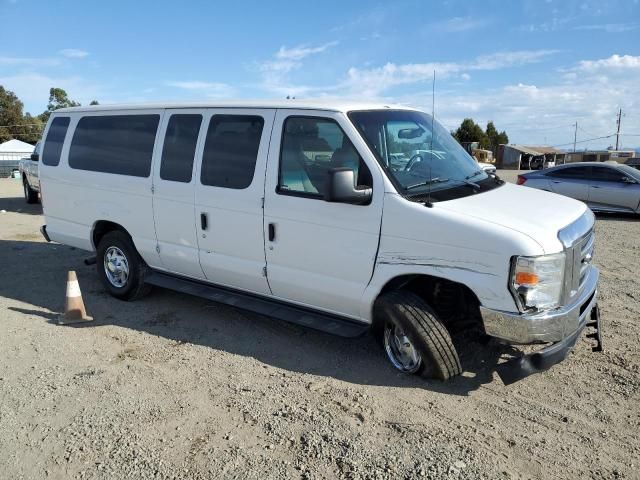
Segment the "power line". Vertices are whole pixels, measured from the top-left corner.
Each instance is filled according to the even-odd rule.
[[[588,135],[592,136],[596,136],[598,135],[589,132],[583,129],[582,127],[578,126],[578,129],[587,134]]]
[[[568,146],[580,143],[584,143],[597,140],[603,139],[610,138],[616,135],[617,134],[610,134],[610,135],[592,138],[574,142],[563,144],[555,145],[552,147],[557,147]]]

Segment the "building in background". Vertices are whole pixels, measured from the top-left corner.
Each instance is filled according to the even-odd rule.
[[[567,163],[582,162],[595,162],[593,161],[602,162],[612,160],[623,164],[636,155],[634,150],[588,150],[584,151],[567,153]]]
[[[12,139],[0,144],[0,179],[11,175],[13,171],[17,171],[19,161],[24,158],[30,156],[34,149],[34,146],[16,139]]]
[[[557,165],[562,164],[566,162],[566,152],[547,146],[531,146],[511,144],[499,146],[497,155],[496,164],[497,168],[506,169],[525,170],[546,168]]]

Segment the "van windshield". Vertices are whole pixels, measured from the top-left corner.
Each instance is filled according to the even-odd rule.
[[[451,135],[450,133],[429,115],[418,111],[390,110],[374,110],[349,112],[349,117],[370,147],[400,193],[408,198],[420,200],[428,194],[433,201],[449,200],[492,189],[502,184],[501,180],[486,174],[480,166]]]

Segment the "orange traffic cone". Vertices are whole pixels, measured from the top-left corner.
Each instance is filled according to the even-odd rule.
[[[93,320],[93,318],[87,315],[81,294],[80,288],[75,271],[69,271],[68,274],[66,294],[65,310],[64,314],[60,315],[58,319],[58,324],[63,325],[84,322],[88,322]]]

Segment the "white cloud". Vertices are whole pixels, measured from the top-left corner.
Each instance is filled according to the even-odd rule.
[[[234,88],[226,83],[218,82],[194,81],[170,81],[165,83],[168,86],[195,92],[200,95],[203,95],[209,98],[222,98],[234,96],[236,92]]]
[[[498,129],[507,131],[511,141],[520,143],[558,145],[573,142],[573,122],[579,121],[578,141],[590,138],[584,131],[592,132],[596,137],[613,133],[615,129],[615,114],[620,106],[626,111],[625,126],[627,132],[640,131],[640,98],[640,83],[629,71],[636,71],[640,62],[640,57],[613,55],[609,58],[579,61],[575,65],[560,71],[545,84],[513,83],[490,89],[470,90],[468,85],[449,81],[453,79],[468,80],[469,72],[504,69],[541,61],[556,52],[552,50],[534,50],[530,51],[503,52],[480,56],[466,62],[442,62],[407,64],[390,63],[376,68],[350,68],[343,80],[327,86],[295,85],[290,82],[268,85],[271,93],[316,96],[347,97],[353,99],[374,99],[413,105],[427,111],[431,110],[431,80],[435,68],[438,82],[436,94],[436,117],[450,128],[456,128],[465,117],[472,117],[484,127],[487,121],[494,120]],[[400,87],[410,84],[419,87],[422,82],[425,86],[420,93],[398,94]],[[600,140],[584,144],[580,143],[579,147],[603,148],[609,145],[608,140]],[[631,136],[625,146],[631,146]]]
[[[538,62],[549,56],[559,52],[559,50],[523,50],[519,51],[501,52],[477,57],[476,61],[471,63],[469,68],[473,70],[494,70],[504,68],[529,64]]]
[[[311,55],[323,52],[329,48],[338,45],[338,41],[332,41],[316,47],[310,47],[306,45],[300,45],[295,47],[289,48],[285,46],[281,46],[275,57],[280,60],[299,61]]]
[[[289,80],[289,74],[303,65],[303,60],[311,56],[319,54],[334,46],[338,45],[338,41],[332,41],[316,47],[305,45],[301,45],[290,48],[283,46],[275,53],[274,58],[257,64],[257,69],[260,73],[262,77],[261,88],[279,96],[287,95],[300,96],[318,92],[317,88],[299,85],[293,85]]]
[[[458,33],[476,29],[486,26],[489,23],[487,19],[478,18],[468,16],[464,17],[454,17],[444,21],[431,23],[428,28],[433,31],[433,29],[450,33]]]
[[[58,52],[61,55],[68,58],[84,58],[88,56],[89,54],[87,51],[79,49],[69,48],[67,49],[63,49]]]
[[[483,55],[470,62],[437,62],[414,64],[402,64],[388,63],[381,67],[366,69],[361,69],[353,67],[348,70],[346,84],[350,86],[353,91],[365,96],[370,96],[374,97],[394,86],[412,84],[431,81],[435,70],[437,78],[444,78],[458,74],[468,74],[467,72],[476,70],[495,70],[524,65],[540,61],[544,58],[557,52],[553,50],[534,50],[524,51],[500,52],[488,55]]]
[[[591,72],[617,70],[640,70],[640,56],[622,55],[615,54],[610,57],[604,59],[594,60],[586,60],[579,62],[577,69],[583,71]]]
[[[544,85],[524,83],[509,84],[499,88],[474,91],[449,89],[436,93],[436,117],[450,128],[455,129],[465,117],[471,117],[484,127],[488,120],[493,120],[499,130],[506,130],[512,143],[559,145],[572,144],[574,131],[573,123],[578,121],[578,141],[615,133],[615,115],[620,106],[627,113],[623,123],[623,133],[640,131],[640,115],[636,113],[640,107],[640,83],[624,69],[613,69],[605,76],[597,69],[574,72],[556,77],[551,83]],[[392,100],[413,105],[431,111],[431,93],[426,91],[422,94],[396,96]],[[612,139],[603,139],[578,144],[578,148],[605,148],[611,144]],[[599,60],[587,60],[577,63],[590,65],[629,64],[608,58]],[[631,147],[637,144],[637,138],[622,136],[622,146]]]
[[[38,58],[20,57],[16,57],[0,56],[0,66],[30,66],[37,67],[52,66],[56,66],[61,63],[59,59],[53,58]]]
[[[640,28],[640,23],[610,23],[606,24],[602,24],[582,25],[574,27],[574,30],[599,30],[604,31],[608,33],[621,33],[635,30]]]
[[[96,99],[100,100],[104,97],[105,91],[103,86],[89,82],[80,76],[58,77],[53,77],[36,73],[24,73],[0,77],[0,83],[8,89],[14,91],[18,97],[22,100],[25,105],[25,110],[33,114],[38,114],[44,110],[49,96],[49,88],[56,87],[62,88],[68,92],[70,98],[78,101],[84,104],[88,104],[91,100]]]

